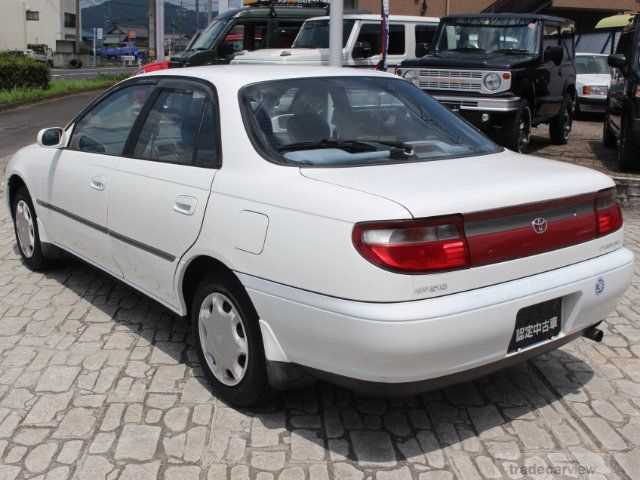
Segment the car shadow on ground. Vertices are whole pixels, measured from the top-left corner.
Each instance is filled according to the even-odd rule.
[[[263,428],[289,432],[292,436],[291,443],[303,442],[305,451],[327,452],[335,462],[340,459],[380,465],[398,461],[412,461],[425,455],[442,455],[441,448],[463,445],[472,449],[479,436],[498,440],[505,435],[503,427],[518,419],[530,419],[537,416],[540,409],[557,403],[566,395],[584,395],[581,388],[595,375],[590,366],[565,350],[556,350],[529,361],[476,380],[410,397],[373,398],[360,396],[350,391],[322,382],[303,389],[278,393],[259,408],[237,410],[244,415],[262,424]],[[47,284],[59,284],[89,304],[89,312],[84,322],[90,327],[114,322],[117,328],[103,331],[128,333],[153,346],[166,356],[164,363],[185,364],[200,384],[207,389],[212,389],[200,366],[186,320],[116,279],[75,258],[65,257],[59,265],[43,274]],[[220,408],[233,408],[216,399],[214,391],[212,401]],[[159,367],[147,358],[150,367]],[[109,349],[107,341],[100,350]]]

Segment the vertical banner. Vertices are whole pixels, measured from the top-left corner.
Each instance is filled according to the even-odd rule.
[[[389,0],[381,0],[381,56],[380,61],[378,64],[378,70],[387,71],[387,54],[389,42]]]

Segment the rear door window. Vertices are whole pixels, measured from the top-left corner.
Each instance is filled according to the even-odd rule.
[[[436,26],[426,25],[416,25],[415,30],[416,45],[415,46],[415,53],[416,57],[420,57],[424,55],[429,49],[432,45],[436,30]]]
[[[381,23],[367,23],[362,25],[357,41],[360,42],[366,42],[371,48],[372,56],[381,53]],[[389,43],[388,54],[394,55],[402,55],[405,51],[405,26],[401,24],[391,24],[389,27]]]
[[[225,37],[223,44],[223,51],[230,51],[237,52],[245,50],[251,51],[266,48],[268,22],[240,22],[233,27]]]
[[[302,21],[279,21],[274,27],[270,40],[269,48],[290,48],[298,33],[302,24]]]

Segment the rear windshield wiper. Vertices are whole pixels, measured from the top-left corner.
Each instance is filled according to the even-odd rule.
[[[376,149],[370,146],[372,145],[359,141],[351,140],[340,140],[324,139],[319,141],[291,143],[282,146],[278,148],[279,151],[284,152],[298,150],[323,149],[334,148],[347,149],[363,151],[372,151]]]

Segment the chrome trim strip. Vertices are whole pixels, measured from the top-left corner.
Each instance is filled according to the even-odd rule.
[[[437,100],[443,104],[457,106],[461,110],[487,111],[502,112],[508,112],[518,110],[521,102],[521,97],[494,98],[478,97],[452,96],[431,95]]]
[[[45,208],[60,214],[80,223],[132,246],[147,252],[169,262],[175,261],[176,257],[171,254],[121,234],[103,226],[86,219],[66,210],[41,200],[36,200],[37,204]]]

